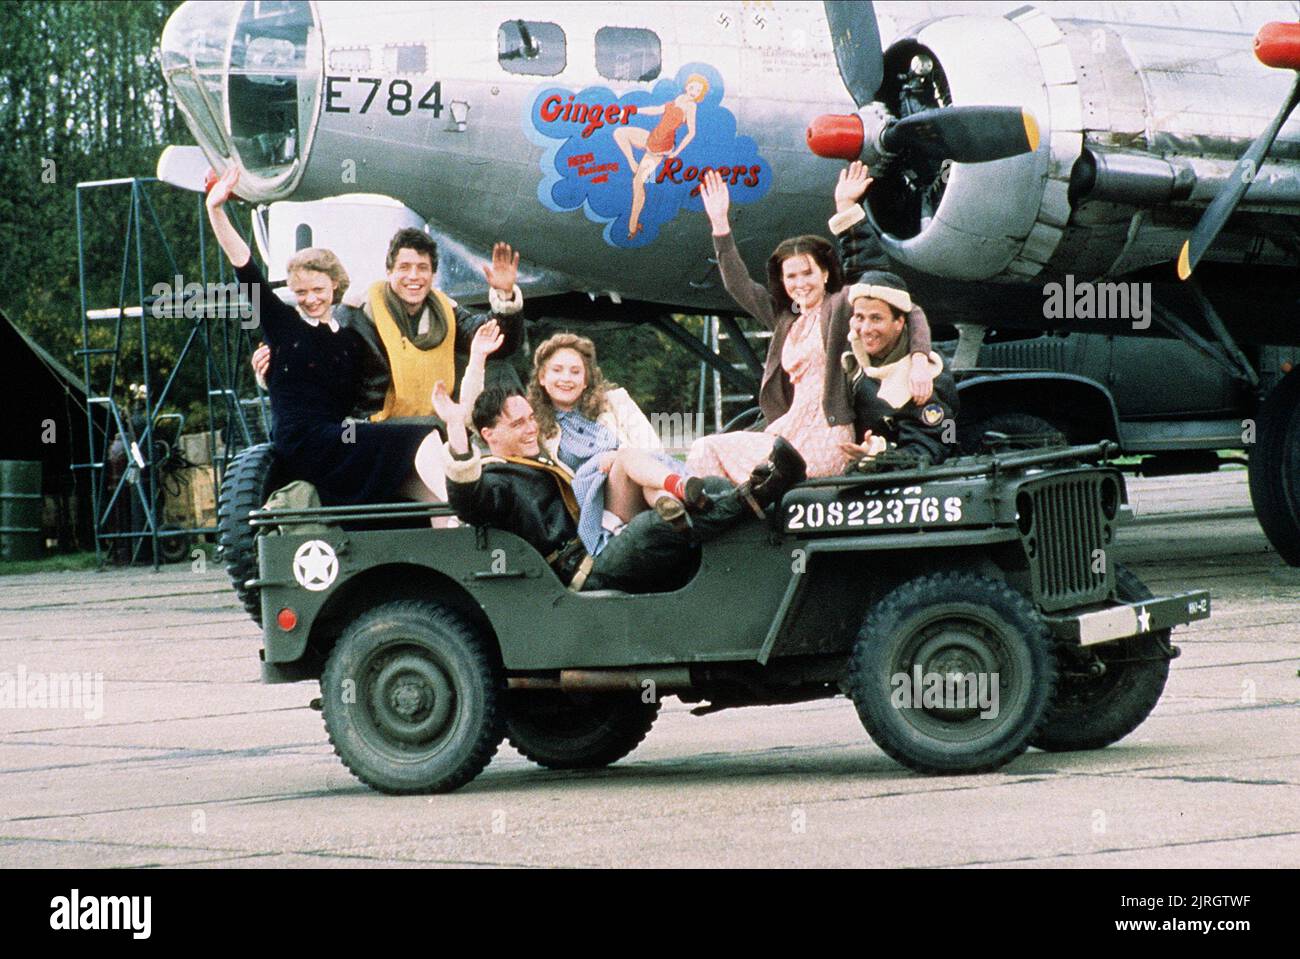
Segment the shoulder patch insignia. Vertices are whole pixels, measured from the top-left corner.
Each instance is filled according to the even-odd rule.
[[[931,427],[939,425],[942,421],[944,417],[944,410],[941,404],[935,402],[926,405],[921,412],[921,416],[924,424]]]

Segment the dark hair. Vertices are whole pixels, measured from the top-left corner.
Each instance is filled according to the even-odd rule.
[[[407,227],[397,232],[390,242],[386,259],[386,270],[392,270],[399,251],[403,248],[408,248],[418,253],[425,253],[430,256],[433,271],[437,272],[438,262],[438,253],[435,241],[418,228]]]
[[[511,396],[523,396],[521,391],[514,387],[493,386],[483,390],[476,399],[471,415],[471,420],[474,427],[481,435],[484,429],[494,427],[500,419],[507,401]]]
[[[842,268],[836,249],[824,238],[813,235],[803,235],[784,240],[776,248],[767,262],[767,288],[779,311],[792,309],[792,302],[785,290],[783,278],[783,263],[789,258],[801,255],[809,255],[817,265],[828,273],[826,295],[838,292],[844,285]]]

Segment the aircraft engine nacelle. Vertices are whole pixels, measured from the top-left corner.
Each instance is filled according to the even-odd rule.
[[[1082,113],[1073,62],[1059,27],[1041,11],[1027,6],[1011,17],[961,16],[929,21],[893,43],[884,54],[885,80],[878,97],[895,118],[938,106],[990,104],[1022,107],[1034,115],[1042,134],[1037,151],[987,163],[963,164],[904,155],[887,160],[869,196],[870,211],[889,256],[918,272],[964,280],[1023,279],[1037,275],[1059,246],[1071,211],[1067,194],[1071,171],[1082,150]],[[869,143],[873,119],[868,108],[862,112]]]

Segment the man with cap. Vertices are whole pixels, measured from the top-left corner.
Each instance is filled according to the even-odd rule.
[[[848,337],[850,350],[841,357],[851,392],[855,418],[855,432],[860,442],[843,445],[845,452],[858,459],[859,469],[874,469],[888,464],[895,468],[917,467],[941,462],[953,451],[958,400],[955,381],[939,355],[931,351],[928,358],[933,377],[933,394],[920,403],[915,400],[909,385],[911,351],[905,318],[914,305],[904,280],[892,273],[875,270],[865,272],[850,288],[847,298],[853,306]]]

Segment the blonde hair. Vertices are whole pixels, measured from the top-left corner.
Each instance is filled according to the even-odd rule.
[[[597,362],[595,345],[589,338],[566,332],[553,335],[538,346],[534,353],[532,374],[528,386],[527,398],[534,411],[541,438],[549,438],[558,431],[553,402],[540,382],[541,372],[554,354],[562,349],[572,349],[581,356],[585,371],[586,387],[575,408],[581,414],[594,422],[606,406],[606,393],[617,386],[605,380]]]
[[[707,94],[710,88],[709,80],[701,74],[696,73],[688,76],[683,86],[683,90],[693,82],[699,82],[702,87],[699,96],[694,98],[697,102],[701,102]]]
[[[340,303],[350,283],[348,275],[336,255],[330,250],[323,248],[305,248],[294,254],[288,262],[286,270],[287,277],[299,271],[312,271],[324,273],[332,280],[335,285],[333,300],[334,305]]]

